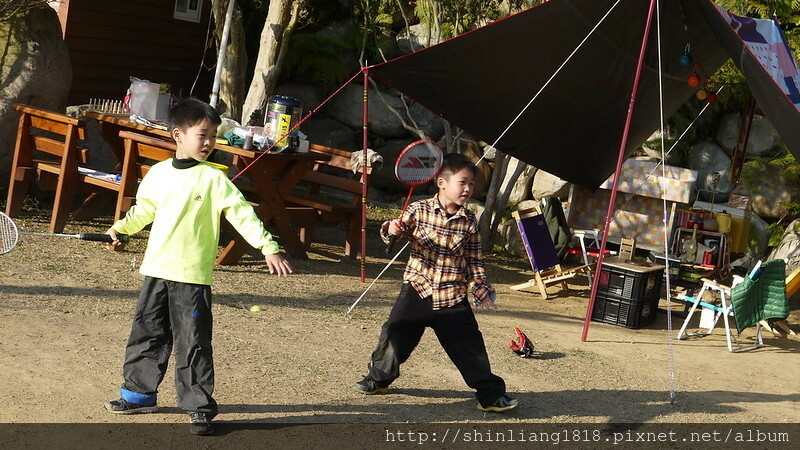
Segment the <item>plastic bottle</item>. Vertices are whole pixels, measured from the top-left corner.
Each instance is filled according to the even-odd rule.
[[[242,148],[247,150],[252,149],[253,145],[253,137],[254,135],[252,131],[248,129],[245,136],[244,142]]]

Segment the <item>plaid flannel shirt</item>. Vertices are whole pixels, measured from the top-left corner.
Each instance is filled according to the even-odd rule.
[[[423,299],[431,295],[433,308],[437,310],[453,306],[466,298],[468,285],[472,284],[473,302],[478,305],[484,301],[491,301],[495,290],[486,280],[482,255],[482,248],[477,220],[474,214],[463,206],[450,218],[435,196],[431,199],[421,200],[411,204],[401,218],[405,233],[411,242],[411,254],[404,273],[404,280],[412,285]]]

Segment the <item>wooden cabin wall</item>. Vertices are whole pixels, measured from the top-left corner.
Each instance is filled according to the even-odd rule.
[[[130,76],[158,83],[170,83],[173,94],[187,98],[200,70],[200,75],[192,95],[208,102],[213,81],[216,46],[212,44],[204,56],[211,11],[211,0],[203,0],[200,22],[196,23],[173,18],[175,0],[69,0],[65,41],[70,53],[73,70],[72,88],[68,100],[69,104],[86,104],[90,98],[122,99],[130,84]]]

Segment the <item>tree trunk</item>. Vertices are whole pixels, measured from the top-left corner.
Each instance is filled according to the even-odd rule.
[[[22,103],[41,108],[64,113],[72,78],[72,67],[68,50],[63,40],[60,22],[55,10],[45,4],[37,8],[28,8],[23,4],[14,3],[6,7],[14,9],[1,11],[8,14],[15,12],[14,17],[0,21],[0,91],[0,185],[4,188],[8,186],[9,170],[14,153],[19,115],[13,108],[14,103]]]
[[[513,174],[508,178],[509,182],[505,186],[501,185],[502,192],[493,210],[501,213],[495,214],[489,231],[488,237],[492,242],[495,237],[502,218],[502,211],[504,211],[508,205],[509,199],[517,180],[527,166],[527,164],[512,157],[509,157],[509,166],[512,162],[516,161]]]
[[[484,251],[492,250],[493,244],[492,238],[493,234],[491,227],[493,218],[497,204],[497,196],[504,178],[510,157],[504,154],[498,152],[495,166],[487,193],[485,208],[479,222],[480,232]]]
[[[268,13],[261,36],[260,45],[253,78],[244,103],[241,124],[248,124],[253,112],[264,107],[268,98],[274,90],[277,78],[281,68],[289,38],[294,27],[300,7],[304,4],[304,0],[270,0]]]
[[[219,88],[219,105],[217,109],[226,116],[238,120],[241,116],[245,93],[245,85],[247,70],[247,57],[245,47],[245,39],[242,20],[242,11],[238,4],[235,4],[230,26],[229,37]],[[215,25],[217,52],[218,56],[220,51],[220,42],[223,32],[226,14],[229,2],[234,0],[214,0],[212,5]]]

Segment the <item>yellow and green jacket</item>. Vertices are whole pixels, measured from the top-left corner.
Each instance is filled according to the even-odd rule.
[[[176,168],[171,159],[154,165],[143,179],[137,191],[136,202],[124,218],[116,222],[112,228],[118,233],[132,235],[152,223],[148,244],[140,270],[143,275],[174,281],[195,284],[211,285],[213,269],[218,247],[220,224],[222,214],[246,241],[265,255],[279,253],[279,247],[238,189],[222,171],[204,162],[185,168]]]

